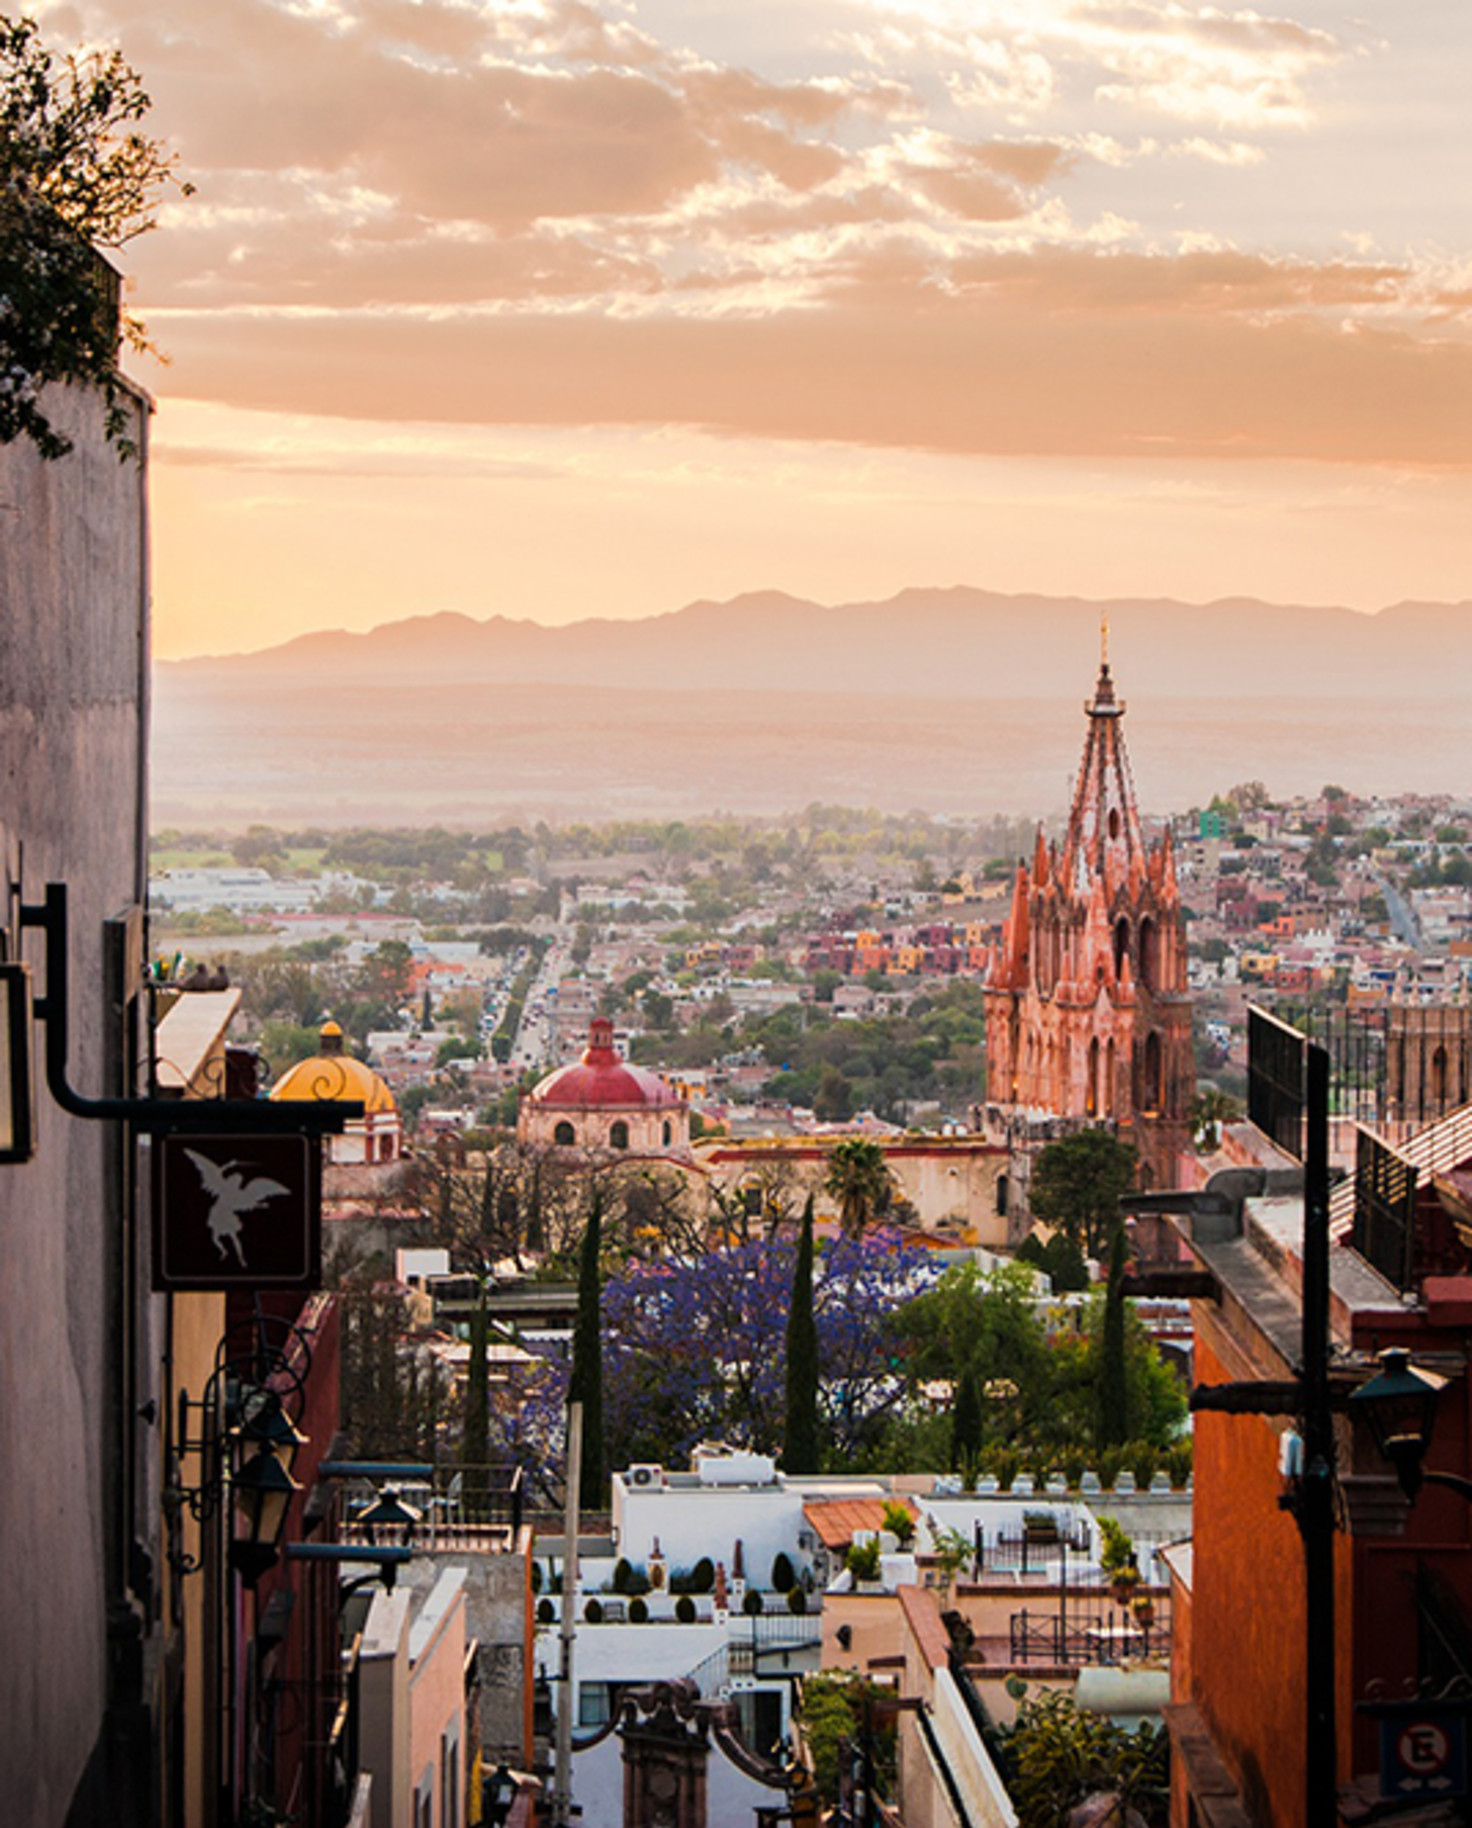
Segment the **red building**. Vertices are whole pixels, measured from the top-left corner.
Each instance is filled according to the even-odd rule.
[[[1145,1185],[1168,1188],[1177,1185],[1176,1159],[1188,1144],[1195,1079],[1183,917],[1169,833],[1147,848],[1140,824],[1122,730],[1123,709],[1105,661],[1087,711],[1087,735],[1066,834],[1061,847],[1047,844],[1040,829],[1032,866],[1018,865],[1010,918],[986,985],[989,1102],[1000,1109],[1112,1124],[1140,1150]]]

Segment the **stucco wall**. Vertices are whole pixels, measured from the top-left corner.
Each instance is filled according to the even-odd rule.
[[[39,1827],[63,1821],[95,1751],[95,1796],[118,1822],[142,1819],[120,1773],[100,1769],[110,1586],[120,1625],[127,1543],[118,1475],[125,1435],[146,1454],[147,1424],[133,1419],[133,1398],[114,1374],[124,1348],[109,1323],[125,1303],[119,1144],[110,1126],[67,1119],[43,1092],[37,1099],[38,1148],[32,1163],[0,1169],[0,1540],[8,1546],[0,1564],[0,1720],[0,1790],[7,1818]],[[102,922],[141,897],[147,616],[144,471],[103,444],[100,402],[80,391],[47,403],[78,444],[70,458],[43,465],[26,443],[0,448],[0,825],[23,846],[25,896],[37,901],[48,879],[64,880],[71,890],[72,1079],[83,1090],[103,1089]]]

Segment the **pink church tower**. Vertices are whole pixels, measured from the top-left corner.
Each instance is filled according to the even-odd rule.
[[[985,987],[988,1106],[1015,1137],[1024,1134],[1034,1118],[1109,1125],[1140,1151],[1144,1186],[1166,1190],[1179,1184],[1178,1159],[1189,1143],[1195,1071],[1184,923],[1169,831],[1151,846],[1143,836],[1122,728],[1125,705],[1118,699],[1106,655],[1090,702],[1083,755],[1063,843],[1050,846],[1040,828],[1032,864],[1019,863],[1009,919]],[[1044,1133],[1058,1124],[1031,1125]]]

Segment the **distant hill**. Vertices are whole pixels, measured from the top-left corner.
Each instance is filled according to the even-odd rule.
[[[1157,813],[1178,810],[1244,778],[1261,777],[1275,793],[1313,792],[1331,777],[1360,792],[1445,791],[1472,796],[1472,604],[1399,603],[1371,617],[1333,606],[1276,606],[1242,598],[1197,606],[1166,601],[1096,602],[958,589],[908,590],[886,601],[825,606],[766,591],[633,622],[592,619],[556,629],[503,617],[417,616],[364,633],[318,632],[260,653],[160,664],[154,685],[154,822],[403,822],[780,812],[818,800],[976,816],[1053,812],[1065,803],[1097,665],[1100,616],[1108,615],[1112,667],[1129,712],[1126,730],[1143,807]]]
[[[698,601],[674,612],[632,622],[592,618],[556,628],[500,616],[481,621],[451,613],[407,618],[364,633],[320,631],[258,653],[163,664],[162,674],[351,682],[588,685],[628,688],[826,692],[894,692],[925,697],[1041,696],[1088,689],[1096,663],[1099,622],[1107,616],[1115,671],[1126,694],[1210,698],[1273,691],[1318,698],[1417,694],[1472,665],[1472,604],[1400,603],[1368,616],[1341,607],[1268,604],[1248,598],[1193,605],[1169,600],[1094,601],[955,588],[906,590],[887,600],[825,606],[770,590],[722,602]]]

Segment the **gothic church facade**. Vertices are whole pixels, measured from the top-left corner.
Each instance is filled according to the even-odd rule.
[[[1083,757],[1063,843],[1050,846],[1040,829],[1032,862],[1018,867],[1009,919],[986,983],[987,1104],[1002,1115],[1108,1125],[1140,1151],[1142,1184],[1163,1190],[1179,1184],[1178,1159],[1189,1144],[1195,1072],[1184,924],[1170,833],[1147,847],[1141,828],[1122,730],[1123,710],[1105,659],[1090,704]]]

